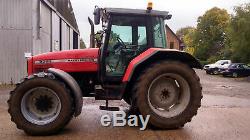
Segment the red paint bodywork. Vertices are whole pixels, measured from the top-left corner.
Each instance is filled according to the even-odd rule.
[[[97,72],[98,70],[98,63],[97,61],[93,62],[94,61],[76,62],[55,62],[39,64],[35,63],[36,61],[47,60],[55,60],[76,59],[93,59],[98,60],[98,53],[99,49],[95,48],[93,49],[73,50],[56,52],[52,52],[39,55],[33,57],[28,60],[28,74],[30,75],[34,73],[47,70],[49,68],[54,68],[62,70],[66,72]],[[123,77],[122,81],[127,83],[130,79],[137,64],[141,63],[142,61],[158,51],[176,51],[178,50],[168,49],[155,48],[151,48],[149,49],[133,59],[129,64]]]
[[[127,68],[124,76],[122,81],[124,82],[128,82],[129,81],[131,76],[132,76],[135,66],[140,63],[145,59],[146,59],[150,56],[154,54],[159,51],[179,52],[179,50],[174,49],[170,49],[154,48],[149,48],[149,49],[133,59],[129,64]]]
[[[150,55],[156,51],[160,49],[158,48],[151,48],[149,49],[133,59],[129,64],[127,68],[124,76],[122,81],[125,82],[129,81],[129,79],[133,72],[135,65],[136,65],[140,62],[146,57]]]
[[[30,75],[37,72],[45,70],[49,68],[56,68],[62,70],[66,72],[97,72],[98,68],[97,59],[98,61],[98,53],[99,49],[95,48],[91,49],[73,50],[72,50],[56,52],[51,52],[35,56],[34,56],[28,60],[28,74]],[[62,60],[66,60],[69,59],[83,59],[86,61],[79,62],[75,61],[69,62],[65,62]],[[47,63],[35,63],[40,61],[42,61],[41,60],[45,62]],[[96,60],[94,61],[87,61],[89,60]],[[48,62],[52,60],[54,62]]]

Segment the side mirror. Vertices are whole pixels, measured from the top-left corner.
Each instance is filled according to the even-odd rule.
[[[96,6],[93,14],[94,14],[94,21],[95,25],[99,25],[100,23],[101,14],[100,16],[101,9]]]

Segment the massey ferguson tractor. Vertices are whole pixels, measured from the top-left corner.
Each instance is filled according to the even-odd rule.
[[[164,129],[170,129],[182,127],[196,115],[198,109],[201,105],[202,93],[202,89],[199,78],[193,69],[196,68],[201,69],[202,67],[198,60],[187,53],[180,51],[167,48],[164,20],[169,20],[171,16],[168,12],[152,10],[150,5],[146,10],[110,8],[101,8],[95,7],[94,14],[94,23],[89,17],[89,22],[91,26],[90,45],[88,49],[51,52],[31,57],[27,62],[28,76],[22,80],[10,94],[10,98],[8,102],[9,107],[8,111],[12,120],[16,125],[20,129],[31,135],[50,135],[58,132],[68,124],[72,118],[80,115],[82,110],[83,102],[83,97],[93,97],[97,100],[106,100],[106,106],[100,106],[101,110],[117,111],[120,107],[110,107],[107,101],[114,100],[124,100],[130,105],[132,110],[144,117],[150,114],[149,124],[155,128]],[[94,24],[97,25],[101,24],[102,30],[95,34],[94,29]]]

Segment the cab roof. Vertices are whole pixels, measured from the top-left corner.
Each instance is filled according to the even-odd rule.
[[[170,19],[171,17],[172,16],[168,13],[170,12],[164,11],[150,10],[150,12],[147,10],[136,9],[132,9],[116,8],[104,8],[104,9],[107,14],[116,15],[127,15],[142,16],[152,16],[161,17],[165,19]]]

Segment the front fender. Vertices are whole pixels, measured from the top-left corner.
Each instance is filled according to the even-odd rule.
[[[83,104],[82,93],[81,89],[78,84],[72,76],[65,72],[61,70],[53,68],[49,68],[48,71],[48,72],[53,74],[56,77],[65,82],[65,83],[71,90],[74,97],[73,96],[75,103],[74,101],[75,107],[75,111],[74,116],[77,116],[81,114],[81,112]]]

